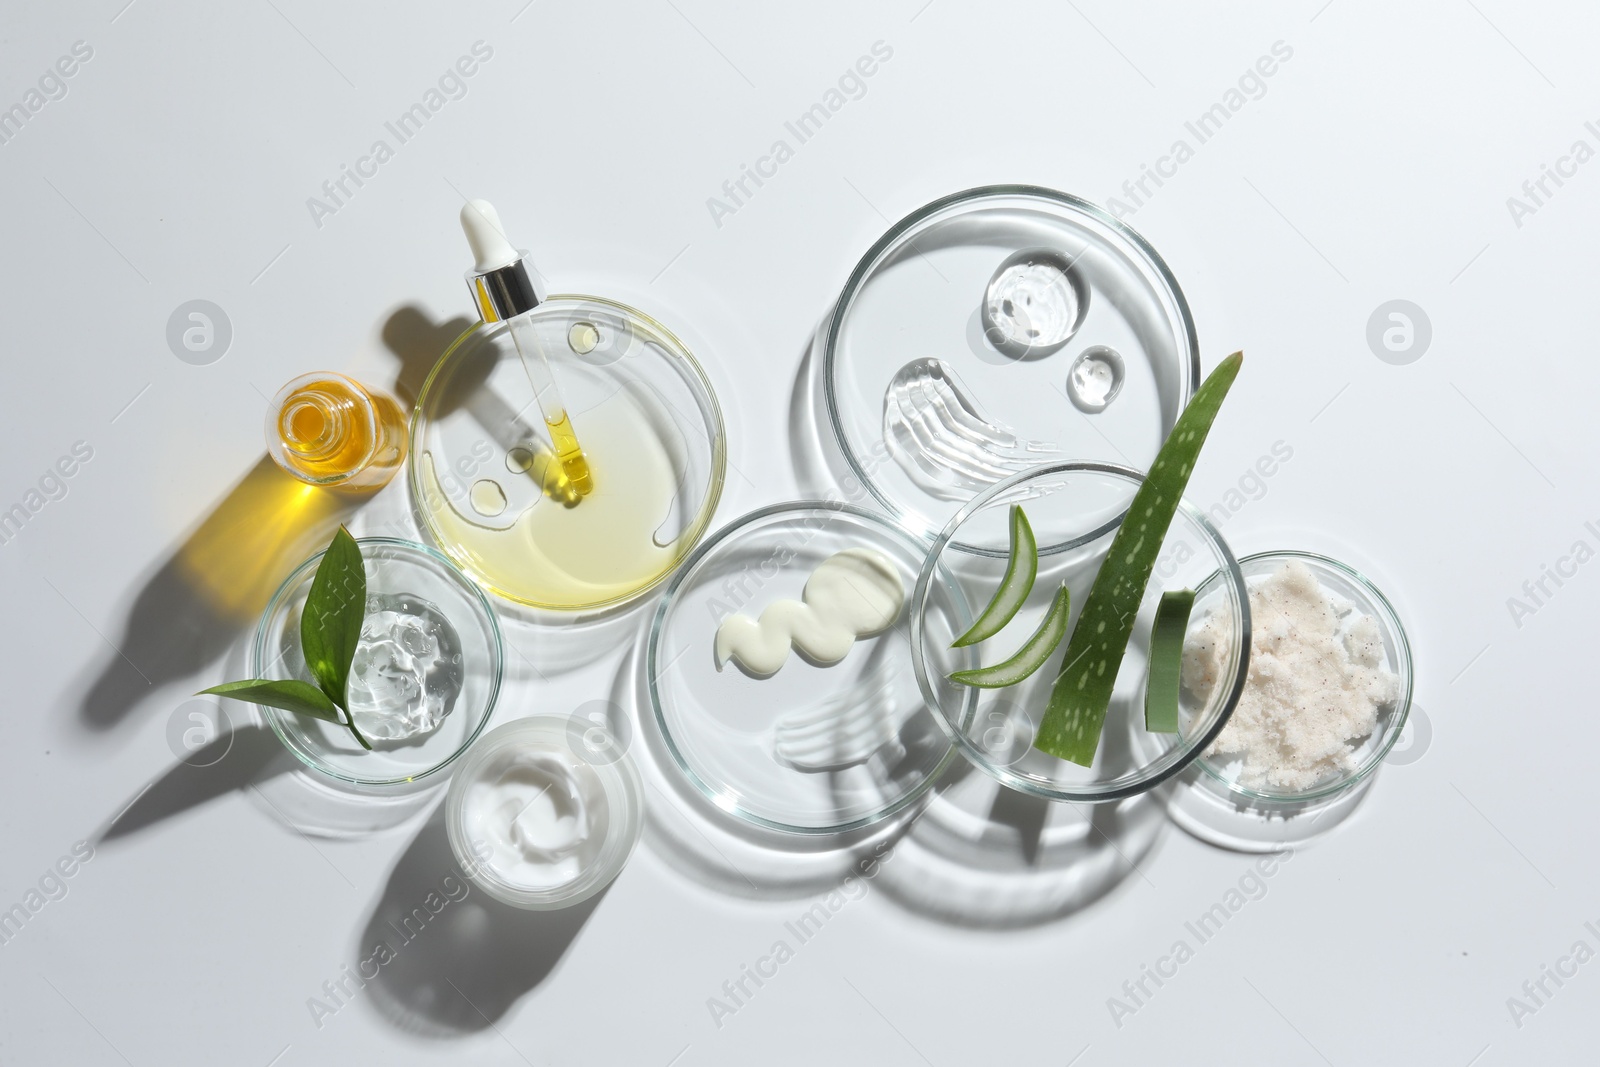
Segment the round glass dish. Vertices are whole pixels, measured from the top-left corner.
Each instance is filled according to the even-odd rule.
[[[530,910],[553,910],[582,902],[604,889],[626,865],[643,827],[643,784],[637,769],[625,752],[608,737],[595,744],[595,728],[575,732],[572,720],[553,716],[534,716],[503,724],[483,737],[456,769],[446,801],[445,826],[452,851],[468,877],[488,894],[503,903]],[[572,876],[547,878],[541,886],[517,878],[514,865],[533,851],[541,862],[568,864],[573,870]],[[501,831],[470,825],[475,806],[481,814],[505,814],[510,825]],[[509,784],[498,805],[475,792]],[[597,837],[598,843],[586,854],[583,846]],[[534,823],[519,822],[531,814],[537,817]],[[543,789],[535,783],[544,775]]]
[[[372,751],[363,750],[347,727],[265,706],[258,709],[285,747],[308,767],[343,782],[359,786],[396,787],[426,780],[451,764],[480,735],[495,705],[501,682],[503,649],[498,621],[481,591],[441,554],[426,546],[398,539],[377,537],[358,539],[365,565],[369,605],[374,597],[391,597],[424,602],[453,632],[459,658],[459,687],[436,729],[400,741],[371,738]],[[302,563],[277,590],[260,620],[252,647],[250,669],[254,678],[312,680],[301,653],[300,614],[323,553],[319,553]]]
[[[631,601],[668,575],[704,534],[721,493],[726,463],[722,416],[703,371],[681,342],[664,327],[634,309],[593,296],[554,296],[529,313],[530,336],[544,349],[592,474],[593,490],[579,499],[562,476],[528,375],[506,323],[478,324],[458,338],[435,366],[420,392],[411,425],[410,487],[419,522],[445,553],[489,591],[522,605],[560,611],[592,610]]]
[[[1265,807],[1302,805],[1340,794],[1362,782],[1378,769],[1403,730],[1410,710],[1413,686],[1412,656],[1406,633],[1391,603],[1363,574],[1336,560],[1311,552],[1283,550],[1248,555],[1238,562],[1247,584],[1253,587],[1291,562],[1307,566],[1338,611],[1342,632],[1360,617],[1370,617],[1376,624],[1380,657],[1379,668],[1395,677],[1395,700],[1379,709],[1375,730],[1352,744],[1349,764],[1305,790],[1284,790],[1264,785],[1248,786],[1240,780],[1244,762],[1233,754],[1202,755],[1195,764],[1205,776],[1224,787],[1234,797]],[[1199,588],[1193,620],[1197,624],[1203,616],[1203,600],[1223,577],[1215,575]]]
[[[1142,793],[1183,770],[1223,728],[1237,703],[1246,679],[1251,625],[1245,581],[1226,543],[1197,507],[1183,500],[1166,536],[1119,670],[1095,763],[1084,768],[1031,747],[1059,667],[1061,649],[1034,675],[1007,689],[976,690],[948,681],[952,672],[1002,660],[1037,628],[1061,583],[1066,582],[1076,618],[1143,475],[1126,467],[1097,462],[1071,462],[1041,467],[1002,481],[963,506],[936,539],[919,576],[910,604],[911,651],[917,682],[929,708],[964,757],[1004,785],[1051,800],[1100,803]],[[1149,639],[1155,609],[1163,591],[1195,588],[1212,574],[1221,574],[1203,605],[1226,620],[1227,643],[1218,685],[1203,703],[1186,694],[1180,702],[1180,734],[1153,734],[1143,727]],[[1002,633],[973,647],[951,648],[951,643],[969,627],[967,616],[950,613],[944,603],[988,604],[1005,571],[1009,555],[1009,508],[1014,503],[1023,506],[1040,547],[1038,573],[1028,599]]]
[[[1147,469],[1200,379],[1199,353],[1193,319],[1177,283],[1159,256],[1138,234],[1094,204],[1049,189],[1010,185],[972,189],[935,201],[895,224],[864,256],[846,283],[823,335],[824,394],[829,421],[850,470],[903,526],[931,537],[960,505],[991,484],[1040,463],[1098,459]]]
[[[881,516],[849,505],[797,502],[762,508],[735,521],[706,541],[677,573],[657,609],[649,636],[645,673],[651,704],[671,757],[690,782],[716,806],[755,825],[796,834],[830,834],[862,828],[895,814],[922,796],[951,758],[950,745],[926,710],[910,672],[911,658],[904,609],[887,631],[858,639],[841,661],[823,668],[792,652],[780,670],[762,679],[748,675],[734,662],[718,668],[714,645],[721,620],[738,612],[754,618],[775,601],[800,598],[813,571],[838,551],[869,548],[889,559],[907,591],[924,562],[927,545]],[[959,590],[951,583],[930,599],[942,609],[966,618]]]

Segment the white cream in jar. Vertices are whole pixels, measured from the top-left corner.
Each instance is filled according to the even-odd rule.
[[[572,882],[596,862],[606,834],[608,819],[605,789],[592,765],[561,749],[528,747],[503,750],[486,763],[467,786],[463,806],[464,827],[483,864],[507,885],[534,890],[552,889]]]
[[[466,876],[491,896],[514,906],[539,910],[566,907],[599,892],[616,876],[630,855],[642,827],[642,782],[624,748],[607,735],[596,745],[592,736],[600,730],[590,721],[534,716],[496,727],[470,749],[457,771],[446,804],[446,828],[454,854]]]

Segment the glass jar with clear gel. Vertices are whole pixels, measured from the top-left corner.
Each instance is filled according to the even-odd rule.
[[[454,855],[473,883],[497,900],[526,910],[552,910],[576,904],[605,889],[626,863],[642,831],[643,793],[639,772],[610,734],[587,721],[537,715],[502,725],[484,736],[459,765],[446,801],[446,830]]]

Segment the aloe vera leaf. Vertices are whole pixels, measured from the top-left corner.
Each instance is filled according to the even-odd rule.
[[[1063,582],[1057,592],[1045,617],[1032,636],[1009,659],[991,666],[954,672],[948,677],[956,683],[977,688],[1001,688],[1015,685],[1035,673],[1057,648],[1066,634],[1069,618],[1070,597],[1067,585]]]
[[[1006,572],[991,601],[966,633],[953,642],[952,648],[966,647],[998,634],[1011,620],[1026,601],[1036,578],[1038,563],[1037,543],[1026,514],[1019,504],[1010,507],[1010,550]]]
[[[1033,745],[1045,753],[1087,767],[1093,763],[1118,672],[1149,579],[1199,453],[1218,412],[1242,365],[1242,353],[1235,353],[1224,359],[1202,384],[1178,418],[1144,482],[1137,490],[1092,586],[1071,637]]]
[[[1158,733],[1178,733],[1179,729],[1180,682],[1184,641],[1195,598],[1194,590],[1165,591],[1160,600],[1151,630],[1149,676],[1146,690],[1145,711],[1146,731]]]

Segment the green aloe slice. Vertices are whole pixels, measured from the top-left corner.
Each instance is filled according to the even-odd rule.
[[[1069,619],[1069,589],[1064,581],[1057,592],[1045,617],[1033,635],[1008,659],[992,666],[954,672],[949,677],[953,681],[963,685],[979,688],[1000,688],[1015,685],[1036,672],[1057,648],[1066,633]]]
[[[1145,722],[1146,731],[1158,733],[1179,733],[1180,682],[1184,642],[1195,598],[1194,590],[1179,590],[1162,593],[1151,631],[1149,675],[1146,691]]]
[[[1134,496],[1087,597],[1051,693],[1033,746],[1048,754],[1086,767],[1093,764],[1118,672],[1149,579],[1199,453],[1218,412],[1242,365],[1242,353],[1234,353],[1221,362],[1195,393],[1162,446],[1149,473]]]
[[[1020,504],[1010,507],[1010,548],[1007,570],[991,601],[969,630],[951,644],[953,648],[965,647],[982,641],[999,633],[1011,620],[1026,601],[1036,578],[1038,563],[1037,543],[1030,524]]]

